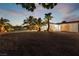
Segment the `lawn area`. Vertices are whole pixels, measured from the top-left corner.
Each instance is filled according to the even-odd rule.
[[[75,56],[79,55],[79,33],[74,33],[60,32],[16,32],[12,33],[3,33],[1,34],[0,32],[0,55],[7,55],[11,56],[9,55],[20,56],[70,56],[75,55],[73,56],[77,55]]]

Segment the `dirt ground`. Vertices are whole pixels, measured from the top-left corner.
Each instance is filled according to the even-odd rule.
[[[0,33],[0,55],[6,56],[4,55],[11,56],[79,56],[79,33],[75,33],[63,32],[15,32],[11,33]]]

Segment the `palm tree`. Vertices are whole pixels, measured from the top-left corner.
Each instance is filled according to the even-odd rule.
[[[38,20],[39,31],[41,31],[42,19],[40,17]]]
[[[30,29],[34,29],[34,25],[36,24],[37,18],[32,17],[34,16],[29,16],[29,18],[25,19],[23,25],[26,24],[28,24],[26,26]]]
[[[34,17],[33,16],[29,16],[29,19],[28,17],[26,22],[30,24],[30,25],[34,25],[33,24]]]
[[[5,24],[6,23],[10,21],[7,19],[3,19],[3,17],[1,17],[0,22],[0,24]]]
[[[54,18],[51,16],[51,13],[46,13],[45,15],[45,19],[47,19],[48,26],[47,30],[49,33],[50,26],[50,22],[48,21],[52,19],[50,18]]]
[[[26,10],[31,11],[33,12],[36,9],[35,3],[16,3],[18,5],[18,4],[21,5],[22,7],[25,8]],[[41,5],[43,8],[46,8],[46,9],[53,9],[57,5],[57,3],[39,3],[39,5]],[[45,17],[48,19],[48,29],[47,29],[49,31],[49,27],[51,26],[49,25],[49,21],[51,17],[50,16],[51,16],[51,13],[45,14]],[[30,19],[30,22],[32,19]],[[31,18],[32,18],[32,17]]]
[[[14,30],[13,26],[9,23],[6,23],[5,26],[5,30],[9,32],[9,31],[13,31]]]
[[[9,23],[9,20],[7,19],[3,19],[3,17],[1,17],[0,22],[0,31],[5,31],[5,27],[8,21]]]
[[[26,25],[29,29],[33,28],[32,29],[38,28],[38,31],[41,31],[41,26],[44,25],[44,21],[43,23],[41,18],[37,18],[39,19],[32,17],[34,16],[29,16],[29,19],[28,17],[25,21],[24,19],[24,24],[28,24]]]
[[[47,24],[44,20],[43,22],[41,18],[38,18],[36,25],[37,24],[39,28],[38,32],[39,31],[41,31],[41,28],[42,26]]]

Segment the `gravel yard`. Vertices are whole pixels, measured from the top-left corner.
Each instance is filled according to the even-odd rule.
[[[75,33],[63,32],[13,32],[11,33],[0,33],[0,55],[4,55],[5,57],[5,55],[12,56],[76,56],[74,55],[78,56],[77,55],[79,56],[79,33]]]

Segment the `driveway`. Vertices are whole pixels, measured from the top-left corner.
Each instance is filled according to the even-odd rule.
[[[31,56],[65,56],[63,55],[68,56],[70,56],[75,55],[73,56],[77,55],[76,56],[78,55],[79,57],[79,33],[75,33],[63,32],[12,32],[14,33],[10,32],[12,33],[5,33],[0,35],[0,42],[4,42],[0,45],[4,47],[0,47],[1,51],[3,51],[3,54],[1,55],[18,55],[25,56],[23,55],[28,56],[28,55]]]

